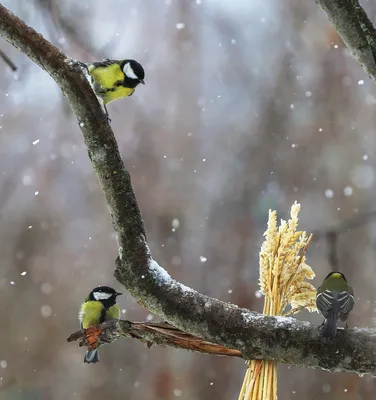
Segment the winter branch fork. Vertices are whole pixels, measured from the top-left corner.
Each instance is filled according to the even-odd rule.
[[[101,341],[110,342],[121,337],[136,338],[148,344],[166,345],[210,354],[242,357],[246,359],[263,359],[313,368],[371,374],[376,376],[376,332],[364,329],[351,329],[345,332],[341,331],[334,340],[328,341],[322,337],[317,327],[309,323],[289,318],[265,316],[201,294],[172,279],[167,272],[152,259],[148,245],[141,215],[131,183],[131,178],[123,163],[113,132],[96,98],[84,76],[74,62],[0,4],[0,35],[48,73],[62,89],[76,116],[87,147],[90,160],[101,184],[117,236],[119,253],[116,263],[115,276],[137,300],[140,304],[169,323],[137,323],[126,321],[110,321],[102,325]],[[375,49],[376,37],[373,26],[356,0],[316,0],[322,7],[354,55],[374,80],[376,79]],[[70,336],[70,340],[85,339],[85,332],[81,331]]]

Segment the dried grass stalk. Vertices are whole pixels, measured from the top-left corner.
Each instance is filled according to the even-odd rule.
[[[269,210],[269,217],[266,231],[264,234],[265,240],[261,248],[259,260],[260,268],[259,284],[261,293],[265,296],[263,313],[271,316],[295,314],[304,308],[311,312],[316,311],[315,295],[316,291],[315,287],[306,281],[306,279],[313,279],[315,275],[310,266],[306,264],[306,252],[312,237],[307,235],[305,231],[297,231],[298,221],[298,215],[301,205],[296,202],[291,206],[291,219],[287,222],[282,219],[279,228],[277,224],[277,212]],[[275,400],[277,396],[277,364],[273,361],[256,360],[247,362],[248,366],[238,400]],[[286,310],[289,305],[290,309]]]

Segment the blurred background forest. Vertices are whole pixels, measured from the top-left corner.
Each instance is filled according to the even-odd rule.
[[[109,105],[112,125],[138,198],[154,257],[176,279],[204,293],[260,312],[263,302],[258,293],[258,256],[269,208],[278,210],[279,217],[288,218],[292,202],[301,202],[300,228],[311,232],[322,231],[375,210],[376,179],[375,86],[353,58],[313,0],[230,0],[104,0],[5,0],[3,4],[73,58],[89,62],[106,58],[133,58],[142,63],[146,71],[146,85],[138,88],[133,96]],[[77,312],[82,301],[93,287],[103,283],[122,290],[113,277],[116,243],[105,201],[91,166],[78,124],[58,86],[50,77],[19,52],[1,40],[0,48],[18,68],[14,71],[0,59],[0,282],[2,305],[0,312],[0,400],[91,399],[163,400],[236,399],[246,370],[243,360],[219,358],[154,347],[149,350],[135,340],[122,340],[103,348],[99,365],[83,365],[84,350],[65,342],[68,335],[78,329]],[[374,315],[375,287],[376,224],[367,216],[365,225],[345,230],[338,238],[338,264],[354,288],[357,302],[348,324],[371,326]],[[279,365],[279,400],[348,399],[376,399],[376,389],[372,378],[324,372]],[[325,235],[317,235],[306,256],[317,276],[313,283],[317,286],[331,269]],[[119,299],[125,319],[142,320],[154,318],[128,294]],[[320,323],[323,319],[317,314],[300,313],[297,317]],[[372,21],[376,19],[376,5],[365,4]]]

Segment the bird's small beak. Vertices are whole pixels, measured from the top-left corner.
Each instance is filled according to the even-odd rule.
[[[145,84],[145,82],[144,81],[140,79],[140,81],[139,79],[140,83]]]
[[[119,296],[123,294],[119,292],[118,292],[117,291],[116,296]]]

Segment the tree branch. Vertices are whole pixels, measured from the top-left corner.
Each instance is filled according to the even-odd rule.
[[[372,79],[376,82],[376,31],[367,15],[357,0],[314,0],[323,10],[334,27],[356,59],[362,66]]]
[[[313,368],[320,368],[334,372],[344,371],[348,372],[367,373],[376,376],[376,354],[374,350],[376,343],[376,331],[363,329],[339,330],[336,337],[331,340],[323,338],[320,327],[315,326],[307,322],[285,317],[272,317],[243,310],[251,316],[248,322],[247,333],[251,338],[247,345],[247,349],[254,352],[252,358],[260,358],[273,359],[279,362],[286,362]],[[121,338],[135,338],[146,344],[149,348],[153,345],[166,346],[198,352],[211,355],[245,358],[240,351],[229,349],[186,333],[167,323],[147,323],[118,320],[112,320],[101,324],[102,331],[99,340],[103,343],[110,343]],[[81,330],[70,335],[68,342],[81,340],[80,346],[87,346],[85,330]],[[234,327],[234,336],[239,343],[239,347],[243,346],[244,335],[238,335]],[[244,331],[244,327],[240,327],[240,332]]]
[[[63,90],[79,122],[92,164],[100,182],[110,211],[114,228],[117,234],[119,253],[116,263],[115,276],[142,305],[183,331],[197,338],[203,338],[204,343],[208,342],[240,351],[246,359],[268,359],[307,367],[328,369],[332,371],[347,371],[372,374],[376,376],[375,333],[364,331],[351,331],[339,333],[337,338],[329,342],[322,337],[316,327],[306,322],[300,322],[292,318],[268,317],[204,295],[176,281],[152,259],[146,240],[146,236],[141,216],[132,187],[130,176],[121,159],[115,138],[95,96],[83,75],[74,63],[36,32],[0,5],[0,35],[20,50],[51,75]],[[121,331],[130,324],[120,324]],[[114,335],[119,331],[116,327]]]
[[[167,323],[161,322],[155,322],[151,323],[145,322],[134,322],[123,320],[111,320],[102,324],[102,331],[100,337],[100,342],[109,344],[118,339],[131,337],[139,340],[150,348],[153,344],[165,347],[167,346],[201,353],[211,355],[235,357],[243,358],[241,351],[226,348],[223,346],[208,342],[200,338],[195,337],[178,329]],[[81,330],[72,334],[67,340],[69,342],[80,340],[79,346],[88,346],[85,330]]]

